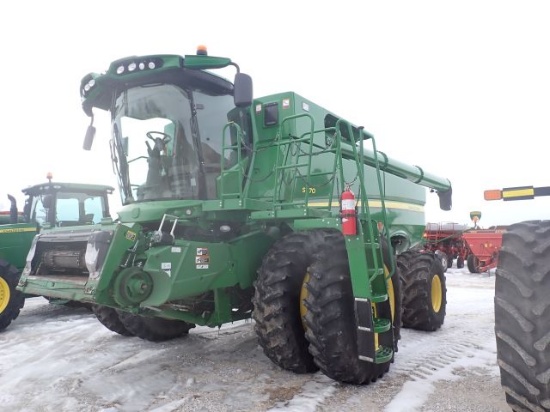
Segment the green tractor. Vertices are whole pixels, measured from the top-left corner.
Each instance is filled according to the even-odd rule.
[[[91,227],[105,219],[109,219],[108,196],[114,191],[114,187],[99,185],[51,182],[51,177],[49,182],[28,187],[22,190],[26,198],[23,212],[18,211],[16,200],[13,196],[8,195],[11,205],[9,212],[0,212],[0,332],[8,327],[13,320],[17,318],[26,298],[38,296],[33,294],[25,294],[16,290],[21,272],[25,265],[27,255],[35,237],[39,233],[54,232],[60,228],[83,226]],[[54,265],[62,264],[62,257],[44,255],[43,258],[50,261]],[[56,303],[69,303],[66,301],[56,301]]]
[[[539,412],[550,411],[550,220],[532,220],[511,224],[503,234],[495,278],[495,329],[498,363],[500,370],[501,382],[508,403],[514,411],[532,411]],[[486,191],[484,195],[486,200],[500,200],[509,201],[533,199],[540,196],[550,196],[550,187],[523,186]]]
[[[83,78],[80,90],[84,112],[91,117],[83,148],[90,150],[95,134],[94,109],[106,110],[111,116],[110,152],[122,197],[118,223],[101,224],[93,230],[61,230],[35,238],[17,289],[22,292],[91,303],[99,322],[116,333],[157,341],[181,337],[196,325],[212,327],[251,318],[265,355],[279,367],[299,374],[319,370],[336,381],[363,384],[373,381],[387,372],[396,352],[401,326],[431,331],[442,327],[446,305],[445,277],[440,261],[434,254],[417,252],[425,226],[426,187],[437,193],[442,210],[451,209],[451,182],[393,159],[377,150],[372,134],[292,91],[253,99],[251,78],[228,58],[208,56],[202,47],[196,55],[153,55],[118,59],[102,74],[91,73]],[[216,74],[214,70],[235,67],[234,83]]]

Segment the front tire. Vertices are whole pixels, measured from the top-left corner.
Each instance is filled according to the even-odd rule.
[[[443,325],[446,313],[446,281],[443,268],[439,259],[432,253],[425,253],[414,251],[408,251],[401,254],[401,258],[407,262],[408,272],[402,274],[403,292],[403,327],[426,331],[434,331],[438,329]]]
[[[134,336],[124,325],[121,321],[117,310],[109,307],[93,304],[92,307],[92,311],[101,324],[106,327],[106,328],[123,336]]]
[[[497,347],[497,356],[501,377],[501,383],[506,395],[506,400],[514,411],[550,411],[550,342],[548,333],[550,322],[550,221],[528,221],[511,225],[503,235],[495,281],[495,331]]]
[[[308,349],[309,344],[305,337],[304,326],[301,319],[301,315],[305,310],[301,300],[301,296],[304,279],[308,276],[308,268],[313,262],[315,253],[326,241],[326,237],[332,232],[338,233],[337,231],[321,230],[313,230],[291,233],[278,240],[267,253],[258,272],[253,300],[254,307],[253,316],[255,323],[255,330],[259,343],[267,357],[281,368],[298,373],[308,373],[318,370]]]
[[[17,290],[15,290],[20,277],[20,272],[12,265],[8,262],[0,259],[0,331],[6,329],[19,315],[21,310],[24,306],[25,301],[24,294]]]
[[[310,276],[306,281],[307,293],[305,301],[307,309],[304,319],[306,327],[306,337],[310,344],[309,349],[317,365],[325,375],[337,381],[355,384],[367,384],[376,380],[388,371],[393,358],[383,363],[378,364],[360,360],[358,355],[357,340],[357,326],[355,320],[354,297],[350,277],[348,257],[342,234],[337,234],[329,244],[331,246],[311,265]],[[389,283],[390,299],[376,304],[374,309],[379,317],[392,318],[394,326],[393,332],[375,335],[375,343],[391,347],[396,351],[399,332],[401,309],[401,296],[399,270],[400,265],[396,264],[396,272]]]
[[[171,340],[182,336],[188,333],[190,329],[195,327],[195,325],[183,321],[154,317],[149,317],[138,315],[123,311],[118,310],[117,312],[120,320],[125,329],[132,334],[142,339],[157,342]]]

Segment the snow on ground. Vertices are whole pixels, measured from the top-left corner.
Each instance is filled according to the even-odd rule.
[[[447,316],[442,329],[432,333],[403,329],[399,350],[388,374],[371,385],[364,386],[342,385],[319,373],[299,375],[284,371],[272,364],[257,344],[252,322],[242,322],[217,329],[197,327],[188,336],[168,342],[156,343],[120,336],[104,328],[89,311],[52,305],[42,298],[28,299],[20,316],[0,337],[0,404],[5,411],[36,412],[60,411],[101,412],[249,411],[293,412],[346,411],[424,412],[429,411],[509,411],[500,387],[494,335],[493,299],[494,295],[494,274],[471,274],[465,269],[450,268],[447,273]]]

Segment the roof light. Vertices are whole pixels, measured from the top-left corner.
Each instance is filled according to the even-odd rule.
[[[208,55],[206,46],[204,45],[199,45],[197,48],[197,55],[204,55],[204,56]]]
[[[116,73],[119,74],[123,74],[125,70],[125,67],[122,65],[120,66],[116,69]]]
[[[135,62],[131,62],[128,66],[128,70],[131,72],[135,70],[137,68],[137,64]]]

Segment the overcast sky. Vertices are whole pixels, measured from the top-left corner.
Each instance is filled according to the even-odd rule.
[[[79,82],[86,73],[105,71],[112,60],[132,55],[169,53],[193,54],[198,44],[207,44],[210,54],[229,57],[254,79],[254,97],[286,91],[296,92],[375,134],[378,149],[392,157],[448,179],[453,183],[454,203],[452,212],[439,212],[436,195],[428,196],[427,222],[450,221],[469,224],[471,210],[482,210],[481,226],[507,224],[524,219],[547,218],[550,198],[519,202],[485,202],[482,195],[485,189],[524,185],[550,186],[546,148],[550,133],[550,56],[550,3],[546,1],[336,1],[198,1],[194,2],[125,0],[121,1],[66,2],[33,0],[1,3],[0,10],[1,59],[0,74],[3,149],[1,193],[19,194],[22,188],[44,180],[49,170],[57,181],[78,181],[117,184],[110,168],[106,136],[97,136],[93,152],[82,151],[82,142],[89,120],[80,108]]]

